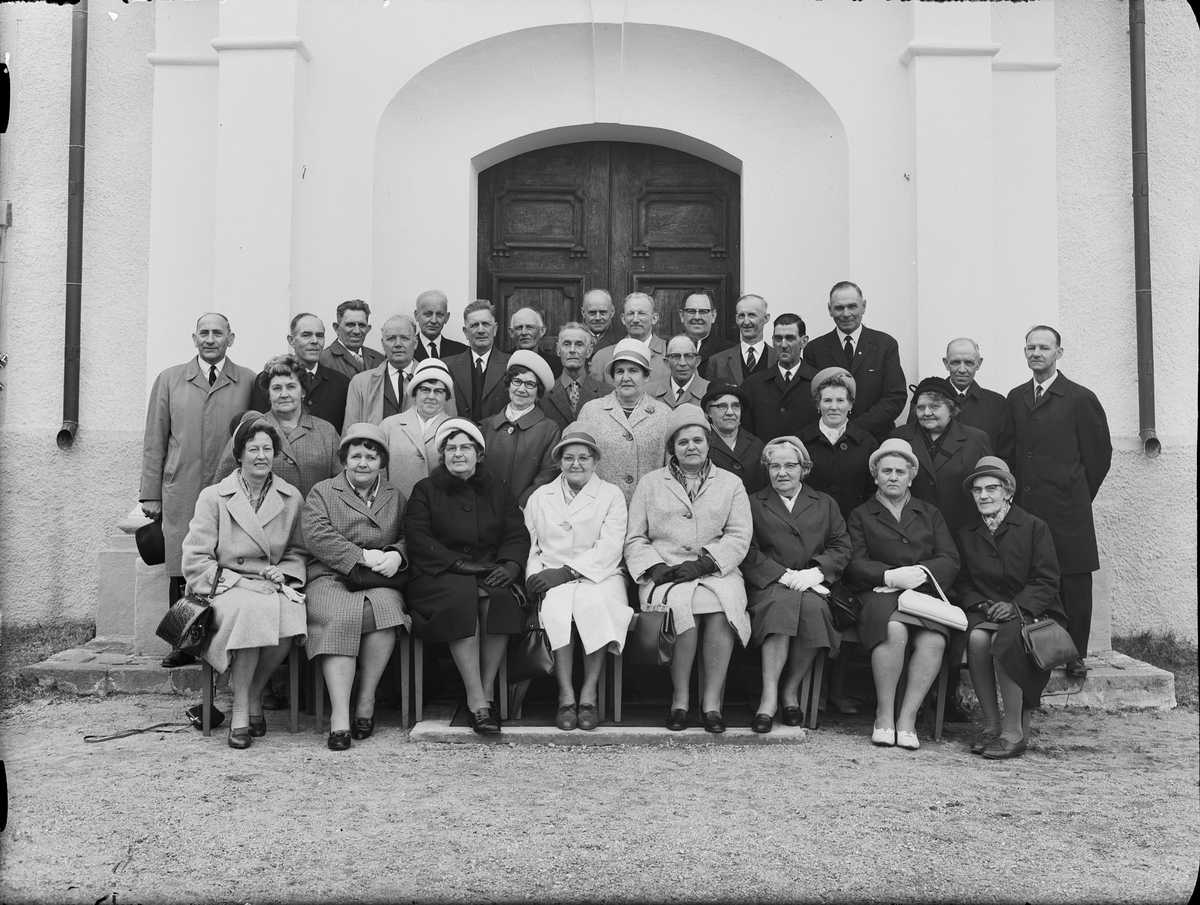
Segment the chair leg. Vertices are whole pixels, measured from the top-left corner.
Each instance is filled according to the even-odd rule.
[[[423,720],[423,681],[424,673],[423,640],[414,636],[412,640],[413,666],[414,685],[413,690],[413,712],[414,724]]]
[[[299,701],[300,651],[294,644],[288,655],[289,667],[289,701],[291,724],[291,733],[296,735],[299,731]]]
[[[202,732],[204,737],[211,736],[213,697],[213,686],[214,682],[212,665],[206,660],[202,660]]]
[[[612,655],[613,663],[613,709],[614,723],[618,724],[622,722],[623,671],[623,655],[619,654]]]
[[[315,678],[315,673],[318,667],[315,657],[308,657],[306,652],[305,658],[306,662],[305,678],[306,694],[306,704],[305,711],[307,715],[311,716],[315,714],[315,693],[316,689]]]
[[[802,682],[800,696],[800,702],[805,714],[805,725],[811,729],[817,729],[819,725],[819,712],[820,698],[824,674],[824,668],[827,657],[824,650],[820,650],[814,659],[807,676]]]
[[[505,649],[500,662],[497,676],[499,687],[497,694],[498,702],[502,721],[510,718],[509,698],[510,690],[507,675],[507,649]]]
[[[314,704],[316,723],[316,730],[318,734],[324,734],[323,717],[323,708],[325,691],[322,665],[318,658],[314,658]]]
[[[412,635],[405,629],[398,640],[400,649],[399,658],[399,680],[398,685],[401,697],[402,724],[405,729],[411,728],[412,724],[410,720],[412,713],[411,701],[410,697],[411,685]],[[392,679],[395,683],[395,671]]]
[[[601,721],[605,721],[607,714],[607,685],[608,671],[607,667],[608,655],[606,652],[602,657],[598,685],[598,698],[597,702],[599,715]]]
[[[948,702],[947,694],[948,690],[949,657],[944,654],[939,672],[937,683],[937,701],[932,707],[934,714],[934,739],[939,742],[942,737],[944,718],[944,708]]]

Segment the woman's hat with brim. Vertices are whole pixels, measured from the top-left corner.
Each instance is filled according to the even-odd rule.
[[[964,481],[962,485],[964,491],[968,496],[972,495],[972,490],[974,482],[977,478],[990,476],[999,479],[1010,495],[1016,492],[1016,480],[1004,460],[995,456],[984,456],[978,460],[973,471]]]
[[[520,349],[512,353],[508,361],[508,368],[519,367],[527,369],[534,373],[542,384],[544,390],[548,392],[552,389],[555,377],[549,365],[539,354],[531,350]]]
[[[731,395],[737,398],[744,411],[750,408],[749,398],[743,390],[733,384],[725,383],[710,385],[701,401],[700,408],[706,412],[710,404],[725,395]]]
[[[616,364],[621,361],[629,361],[640,365],[648,375],[651,370],[651,357],[652,353],[649,345],[633,338],[626,337],[622,339],[615,345],[612,358],[606,367],[606,371],[609,377],[613,377]]]
[[[919,469],[919,463],[909,443],[901,438],[890,438],[883,441],[882,445],[869,457],[869,469],[874,470],[879,460],[888,455],[899,455],[907,461],[913,470],[914,476]]]
[[[669,454],[675,433],[686,427],[697,426],[711,432],[712,427],[703,410],[695,404],[686,403],[677,407],[672,414],[666,433],[666,446]]]
[[[917,400],[922,393],[931,392],[941,395],[949,402],[954,403],[959,395],[947,378],[934,376],[924,378],[916,385],[910,385],[914,407]]]
[[[415,392],[418,385],[431,380],[441,383],[447,391],[447,398],[453,398],[453,382],[449,371],[445,364],[438,359],[428,358],[419,363],[414,369],[408,382],[407,393],[415,398]]]
[[[840,377],[852,396],[856,395],[856,382],[850,372],[843,368],[834,366],[821,369],[812,379],[810,383],[814,400],[818,399],[820,385],[825,381],[833,377]]]
[[[438,429],[435,436],[435,448],[440,449],[447,438],[458,432],[463,432],[467,434],[477,443],[480,449],[485,449],[486,445],[481,431],[474,423],[465,418],[455,417],[446,420]]]
[[[161,521],[153,520],[135,530],[135,540],[139,556],[146,565],[162,565],[165,561],[165,545]]]
[[[339,447],[339,453],[343,453],[352,442],[356,441],[369,440],[379,444],[384,451],[389,449],[387,434],[380,426],[365,422],[358,422],[347,427],[340,440]]]
[[[551,451],[552,458],[555,462],[559,462],[566,447],[576,444],[581,444],[589,447],[598,461],[601,457],[602,453],[599,445],[591,431],[590,427],[583,422],[576,421],[568,425],[564,430],[561,438]]]

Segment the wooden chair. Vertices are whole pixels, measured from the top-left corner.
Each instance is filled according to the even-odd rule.
[[[300,648],[293,644],[288,656],[289,672],[289,694],[291,733],[296,735],[299,731],[299,712],[298,708],[300,661]],[[202,732],[205,737],[211,736],[214,676],[212,665],[206,660],[202,659]]]

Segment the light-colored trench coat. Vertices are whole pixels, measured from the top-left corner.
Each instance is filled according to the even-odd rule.
[[[413,488],[418,481],[427,477],[438,464],[438,456],[435,443],[437,429],[448,418],[443,410],[427,423],[427,430],[423,433],[417,416],[412,408],[384,419],[380,426],[388,437],[389,456],[387,479],[400,490],[406,500],[411,497]]]
[[[572,619],[577,627],[586,654],[607,646],[615,653],[621,653],[633,612],[627,601],[625,578],[620,567],[627,526],[627,507],[620,489],[594,475],[569,503],[566,499],[560,477],[532,491],[523,514],[532,543],[526,569],[526,577],[547,569],[569,566],[584,577],[548,590],[542,603],[542,621],[553,650],[569,643]]]
[[[302,588],[306,578],[306,557],[302,542],[300,516],[304,501],[297,489],[276,475],[257,512],[252,508],[236,472],[201,492],[182,548],[182,568],[191,592],[211,594],[218,566],[223,569],[213,602],[215,634],[204,656],[219,673],[228,668],[228,650],[273,646],[282,638],[297,636],[301,644],[306,633],[305,607],[288,599],[274,584],[259,577],[262,570],[274,564],[283,572],[288,586]]]
[[[581,407],[577,420],[588,424],[602,452],[595,473],[621,490],[628,505],[640,480],[655,469],[663,466],[667,427],[670,422],[672,409],[645,393],[627,420],[615,391],[607,396],[589,401]]]
[[[666,466],[648,474],[637,487],[630,508],[625,551],[626,564],[631,575],[639,580],[639,595],[644,611],[666,610],[663,591],[650,595],[654,586],[647,580],[641,580],[644,573],[659,562],[672,566],[697,558],[705,549],[716,563],[719,571],[693,582],[675,585],[666,595],[678,633],[694,627],[690,600],[698,584],[714,592],[743,645],[749,641],[751,629],[745,585],[739,567],[748,552],[753,531],[751,507],[742,481],[730,472],[714,467],[694,502]]]

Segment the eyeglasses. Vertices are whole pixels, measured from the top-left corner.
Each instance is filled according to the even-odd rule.
[[[712,313],[712,309],[682,308],[683,313],[689,317],[706,316]]]
[[[421,395],[441,397],[445,396],[447,392],[445,388],[441,386],[418,385],[415,390],[416,394]]]
[[[1003,492],[1004,486],[1000,484],[989,484],[981,487],[977,486],[972,487],[971,491],[974,496],[986,495],[993,496]]]
[[[693,353],[673,353],[665,355],[665,359],[672,362],[687,361],[691,361],[699,358],[698,353],[691,352]]]
[[[918,404],[914,409],[919,413],[934,413],[948,408],[945,403],[930,403],[928,404]]]
[[[740,402],[733,401],[735,402],[713,403],[708,407],[723,412],[741,412],[741,406]]]
[[[520,378],[512,378],[509,385],[516,387],[522,387],[528,390],[536,390],[539,385],[539,381],[535,380],[528,380]]]
[[[585,465],[593,461],[594,457],[590,454],[581,454],[577,456],[567,455],[561,456],[561,463],[569,467],[576,464]]]
[[[781,471],[794,472],[801,470],[801,465],[798,461],[793,463],[772,463],[768,465],[767,469],[769,473],[775,474]]]

